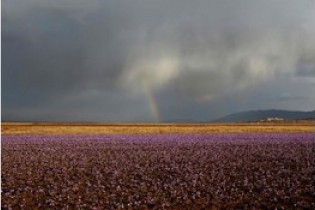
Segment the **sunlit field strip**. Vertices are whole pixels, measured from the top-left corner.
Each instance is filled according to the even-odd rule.
[[[95,124],[23,124],[8,124],[4,123],[2,126],[2,134],[100,134],[123,133],[195,133],[228,133],[251,132],[315,132],[315,126],[313,123],[291,124],[253,124],[116,124],[107,124],[103,125]]]

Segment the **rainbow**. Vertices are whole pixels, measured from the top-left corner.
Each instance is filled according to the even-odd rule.
[[[150,83],[146,80],[144,80],[143,84],[146,95],[150,108],[152,115],[157,123],[161,121],[161,114],[159,109],[158,104],[155,97],[154,92]]]

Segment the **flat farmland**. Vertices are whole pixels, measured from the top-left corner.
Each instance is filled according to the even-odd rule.
[[[255,123],[241,123],[219,124],[152,124],[126,124],[128,123],[120,124],[91,124],[77,123],[73,124],[61,123],[2,123],[2,133],[5,134],[95,134],[118,133],[191,133],[227,133],[250,132],[315,132],[315,121],[303,121],[297,122]]]
[[[312,124],[305,123],[285,125],[272,123],[261,125],[248,124],[226,125],[160,125],[154,124],[120,125],[63,125],[27,124],[4,124],[2,130],[2,172],[2,209],[179,209],[315,209],[314,195],[315,139]]]

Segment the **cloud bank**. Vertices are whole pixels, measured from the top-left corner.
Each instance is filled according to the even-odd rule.
[[[198,0],[193,2],[186,0],[132,0],[84,1],[64,0],[52,1],[26,0],[22,2],[11,0],[2,2],[3,9],[2,50],[3,118],[15,120],[125,121],[155,121],[149,99],[154,97],[156,105],[163,116],[162,120],[181,119],[205,120],[239,110],[268,108],[297,109],[307,110],[314,108],[315,74],[315,2],[306,0],[271,0],[263,1],[241,0],[234,1],[222,0]]]

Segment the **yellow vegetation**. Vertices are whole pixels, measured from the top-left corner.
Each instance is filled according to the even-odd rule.
[[[123,133],[223,133],[246,132],[315,132],[315,127],[313,122],[294,123],[242,123],[220,124],[148,124],[94,124],[81,124],[49,123],[2,123],[2,134],[90,134]]]

